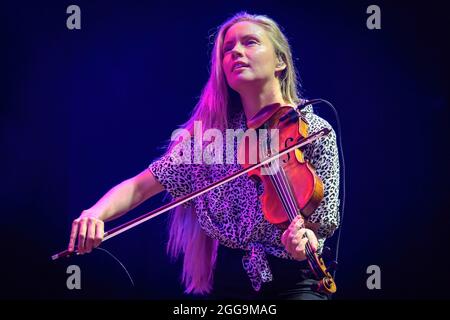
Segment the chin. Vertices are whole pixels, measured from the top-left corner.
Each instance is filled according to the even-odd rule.
[[[255,83],[255,79],[241,77],[238,79],[234,79],[234,81],[228,83],[231,83],[230,86],[232,89],[238,92],[239,92],[246,89],[250,85],[252,85],[252,83]]]

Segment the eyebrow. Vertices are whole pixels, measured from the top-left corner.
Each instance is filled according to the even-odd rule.
[[[259,36],[256,34],[247,34],[241,37],[244,39],[249,38],[251,37],[254,37],[258,39],[259,39]],[[223,44],[224,47],[228,44],[234,41],[235,40],[229,40]]]

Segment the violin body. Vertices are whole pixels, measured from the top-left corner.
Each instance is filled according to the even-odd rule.
[[[317,175],[313,166],[308,160],[304,159],[302,147],[288,153],[278,159],[278,165],[272,164],[249,171],[248,175],[253,179],[259,179],[265,189],[260,197],[263,213],[266,220],[285,230],[294,218],[299,215],[304,218],[309,217],[319,205],[325,195],[322,181]],[[294,119],[282,120],[284,115],[293,110],[291,107],[278,104],[272,104],[262,109],[247,123],[249,128],[256,129],[278,129],[278,151],[294,144],[308,136],[308,124],[305,118],[300,114]],[[328,294],[336,292],[336,285],[322,258],[315,253],[308,241],[306,248],[308,263],[318,282],[316,290]],[[239,153],[246,161],[242,164],[244,168],[250,166],[247,160],[251,158],[249,153],[253,151],[247,140],[242,139],[239,146]],[[259,141],[257,148],[257,162],[262,161],[270,156],[270,141],[265,145]],[[301,220],[304,229],[304,219]]]
[[[305,217],[309,217],[319,205],[323,197],[323,184],[321,180],[315,172],[313,165],[303,158],[302,150],[297,149],[279,158],[278,162],[283,171],[296,205],[296,213],[301,214]],[[274,201],[274,195],[277,195],[277,191],[269,176],[261,174],[261,168],[249,171],[248,175],[253,179],[260,179],[264,187],[264,191],[260,198],[262,205],[263,213],[267,221],[283,228],[290,223],[289,214],[286,210],[281,201]],[[293,108],[286,106],[270,112],[270,118],[264,123],[267,128],[272,129],[274,128],[279,129],[279,150],[290,146],[300,139],[307,137],[307,121],[301,118],[297,121],[290,122],[286,121],[280,121],[281,117]],[[263,110],[259,113],[249,122],[249,126],[253,127],[259,125],[262,120],[258,115],[262,114],[267,117]],[[246,150],[241,152],[250,152],[251,148],[245,143],[241,143],[240,147]],[[260,160],[260,146],[258,143],[257,150],[258,163]],[[245,168],[248,164],[244,163]],[[245,159],[249,158],[247,155]]]

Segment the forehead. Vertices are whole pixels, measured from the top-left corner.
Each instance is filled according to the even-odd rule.
[[[228,41],[234,40],[236,38],[240,38],[247,35],[252,34],[256,35],[262,38],[265,37],[266,33],[265,29],[259,25],[255,23],[247,21],[241,21],[231,26],[227,31],[224,38],[224,44]]]

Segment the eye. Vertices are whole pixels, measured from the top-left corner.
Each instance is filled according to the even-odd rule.
[[[223,53],[225,53],[229,51],[233,48],[233,45],[231,44],[227,44],[227,45],[223,47]]]
[[[258,42],[258,41],[254,39],[250,39],[245,42],[248,44],[257,44]]]

